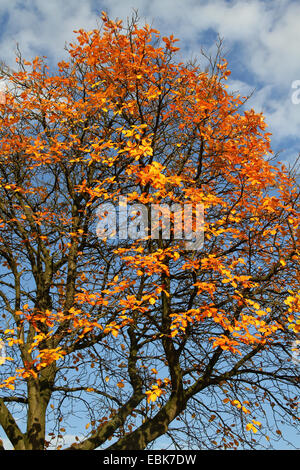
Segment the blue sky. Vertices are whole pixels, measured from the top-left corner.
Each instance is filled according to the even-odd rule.
[[[263,112],[272,134],[272,147],[275,152],[281,151],[279,160],[293,164],[300,150],[300,104],[292,104],[292,93],[296,91],[291,84],[296,80],[300,80],[300,30],[299,26],[300,4],[299,0],[210,0],[127,0],[53,0],[49,1],[37,0],[0,0],[0,59],[14,67],[16,43],[27,60],[36,55],[46,55],[51,62],[59,60],[65,55],[64,45],[74,39],[74,29],[83,28],[89,30],[96,27],[100,12],[104,10],[113,18],[125,19],[137,8],[142,21],[153,25],[164,35],[173,33],[180,41],[180,58],[200,57],[200,50],[202,45],[207,52],[213,52],[218,34],[224,39],[224,52],[232,72],[228,88],[247,96],[254,89],[254,93],[248,104],[258,112]]]
[[[15,64],[15,52],[17,43],[23,55],[28,60],[37,55],[46,55],[52,65],[65,56],[64,47],[66,43],[73,41],[75,36],[73,31],[80,28],[90,30],[97,27],[101,11],[105,10],[112,18],[126,19],[134,9],[138,10],[142,23],[146,22],[161,31],[162,35],[172,34],[180,40],[180,59],[201,58],[201,46],[209,53],[213,53],[218,35],[224,39],[224,52],[232,73],[228,82],[229,90],[239,91],[244,96],[255,90],[248,104],[258,112],[263,112],[273,136],[271,140],[273,151],[280,151],[280,161],[293,164],[300,151],[300,105],[292,102],[292,83],[300,78],[300,0],[211,0],[110,0],[0,0],[0,59],[13,68]]]

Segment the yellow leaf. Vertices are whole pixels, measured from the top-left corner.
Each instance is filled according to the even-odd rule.
[[[152,385],[152,390],[146,391],[145,394],[147,395],[147,399],[148,403],[153,402],[155,402],[157,399],[163,392],[158,386],[154,385],[153,387]]]
[[[261,426],[261,423],[259,421],[253,420],[251,421],[257,426]]]
[[[255,427],[252,423],[248,423],[246,426],[246,430],[249,431],[251,430],[252,431],[255,433],[257,433],[257,429]]]

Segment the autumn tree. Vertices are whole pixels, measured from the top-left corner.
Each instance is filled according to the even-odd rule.
[[[147,25],[140,27],[136,16],[126,25],[102,15],[102,28],[87,32],[81,29],[67,49],[67,57],[50,70],[46,59],[36,58],[28,63],[19,53],[15,72],[4,66],[1,75],[7,86],[6,98],[0,106],[0,247],[1,269],[0,283],[2,360],[0,367],[0,423],[14,450],[60,448],[85,450],[166,448],[217,449],[230,448],[249,449],[273,446],[276,439],[284,439],[284,424],[297,427],[298,364],[294,352],[299,331],[299,189],[294,178],[284,166],[275,162],[263,115],[245,107],[245,98],[227,92],[226,81],[230,73],[219,52],[208,70],[196,63],[183,63],[176,60],[177,46],[174,36],[166,37]],[[170,229],[167,237],[162,226],[158,237],[152,237],[153,219],[142,238],[138,228],[134,236],[121,237],[106,230],[104,237],[97,228],[110,211],[98,214],[107,202],[116,208],[115,218],[121,213],[120,198],[126,198],[128,211],[135,204],[151,213],[153,207],[195,208],[204,207],[204,243],[193,248],[184,237],[175,233],[175,212],[170,211]],[[137,221],[140,211],[127,216],[128,225]]]

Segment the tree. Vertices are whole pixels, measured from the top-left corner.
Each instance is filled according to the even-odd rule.
[[[1,304],[0,337],[7,352],[1,368],[0,424],[15,450],[70,447],[64,441],[79,417],[83,426],[73,440],[71,449],[145,449],[154,446],[200,449],[229,448],[263,448],[282,436],[281,420],[297,427],[298,366],[293,353],[299,331],[299,190],[294,176],[283,165],[275,163],[263,115],[243,108],[245,99],[228,92],[225,84],[230,72],[219,51],[205,73],[198,64],[177,62],[174,36],[164,37],[150,26],[139,27],[136,16],[125,27],[121,21],[112,21],[103,12],[101,28],[88,32],[79,29],[76,41],[67,48],[68,60],[60,62],[52,73],[43,58],[27,62],[18,54],[18,72],[2,66],[2,76],[8,87],[5,103],[1,104],[0,210]],[[204,206],[204,243],[196,245],[185,239],[181,214],[189,214],[188,235],[202,233],[203,225],[197,226],[196,209]],[[165,211],[172,206],[168,228],[164,217],[159,231],[150,217],[153,206]],[[125,199],[132,212],[121,221]],[[110,232],[123,230],[131,227],[126,238]],[[150,221],[142,235],[141,222]]]

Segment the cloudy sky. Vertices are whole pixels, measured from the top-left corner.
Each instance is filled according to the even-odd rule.
[[[74,30],[81,28],[89,30],[97,27],[101,11],[105,10],[112,18],[126,19],[134,9],[138,10],[142,22],[150,23],[164,35],[173,33],[180,40],[181,54],[184,58],[199,57],[201,46],[207,51],[213,51],[218,35],[224,39],[224,53],[232,73],[229,88],[245,95],[255,90],[248,105],[265,114],[269,129],[273,133],[272,144],[274,152],[280,151],[280,160],[293,163],[300,151],[300,102],[300,56],[300,30],[299,26],[300,8],[299,0],[160,0],[77,0],[0,0],[0,59],[11,65],[15,64],[15,50],[18,43],[24,57],[28,59],[37,55],[46,55],[53,64],[64,56],[64,45],[74,39]]]

